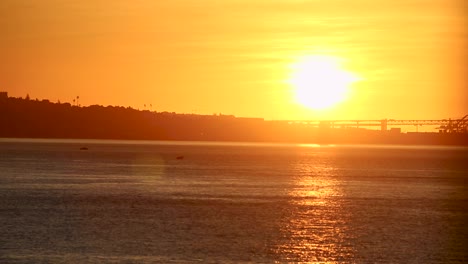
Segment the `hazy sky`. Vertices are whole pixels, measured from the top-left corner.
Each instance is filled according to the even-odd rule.
[[[152,110],[207,114],[218,113],[274,119],[311,119],[322,118],[345,119],[418,118],[422,119],[460,117],[468,113],[468,32],[467,5],[465,0],[401,0],[387,1],[365,0],[326,0],[166,0],[0,0],[0,89],[16,97],[28,95],[33,98],[70,102],[78,95],[82,104],[119,105],[143,109],[145,105],[152,104]],[[294,88],[286,82],[291,74],[291,66],[303,56],[324,55],[340,58],[343,67],[359,76],[361,80],[352,85],[348,100],[331,108],[320,111],[306,109],[294,99]]]

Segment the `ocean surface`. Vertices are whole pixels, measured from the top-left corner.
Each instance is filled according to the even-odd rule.
[[[468,148],[419,146],[338,146],[183,142],[73,140],[34,140],[0,139],[0,263],[289,263],[468,263]]]

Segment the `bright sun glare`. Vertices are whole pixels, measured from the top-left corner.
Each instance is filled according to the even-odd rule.
[[[297,102],[309,108],[318,110],[332,107],[346,99],[349,92],[350,87],[352,83],[358,80],[358,77],[352,73],[343,69],[338,58],[330,56],[307,56],[292,65],[292,74],[289,82],[295,90],[295,95]]]

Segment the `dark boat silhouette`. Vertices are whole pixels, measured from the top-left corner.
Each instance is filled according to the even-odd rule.
[[[177,160],[181,160],[184,159],[184,156],[177,156],[176,158]]]
[[[86,147],[81,147],[80,150],[88,150],[88,148]]]

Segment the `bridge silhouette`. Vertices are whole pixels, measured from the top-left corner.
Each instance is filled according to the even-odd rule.
[[[380,127],[380,130],[387,131],[388,127],[399,126],[416,126],[416,128],[423,126],[434,126],[442,133],[468,133],[468,115],[466,115],[462,118],[458,119],[431,119],[423,120],[407,119],[409,120],[401,119],[393,119],[371,120],[293,120],[287,120],[282,122],[287,122],[290,124],[303,124],[323,128],[351,128]]]

